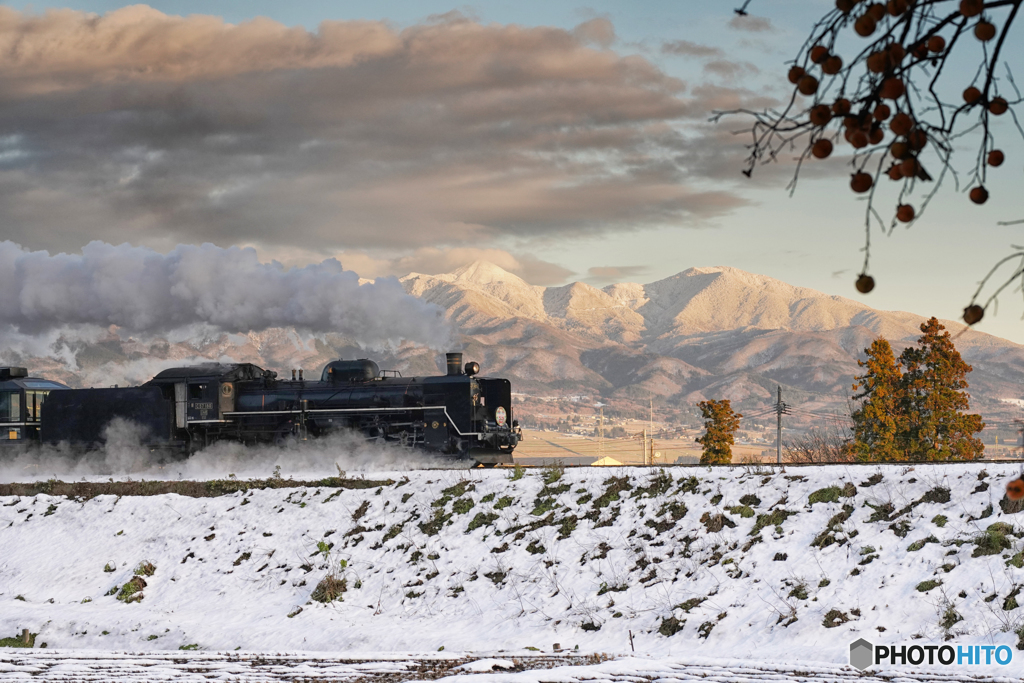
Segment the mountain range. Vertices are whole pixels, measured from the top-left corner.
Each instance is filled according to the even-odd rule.
[[[917,340],[925,315],[875,310],[860,302],[788,284],[772,278],[727,267],[692,268],[650,284],[618,283],[600,289],[578,282],[559,287],[535,286],[489,262],[475,262],[446,275],[411,274],[400,279],[407,293],[442,307],[458,333],[457,347],[482,365],[484,374],[511,378],[515,392],[531,397],[586,397],[594,403],[646,406],[651,399],[667,407],[686,408],[705,398],[730,398],[743,410],[761,409],[774,402],[779,384],[788,404],[845,412],[864,349],[879,335],[889,339],[897,353]],[[382,352],[368,352],[349,340],[328,334],[315,338],[287,328],[240,335],[210,335],[178,341],[127,338],[112,328],[106,338],[92,342],[61,340],[54,354],[4,359],[31,365],[35,371],[77,386],[143,381],[167,364],[198,358],[219,358],[251,362],[283,372],[300,366],[315,374],[328,359],[369,355],[406,374],[435,374],[444,366],[441,352],[407,344]],[[974,408],[986,415],[1017,413],[1009,402],[1022,398],[1024,346],[947,321],[941,321],[956,338],[956,346],[975,370],[968,376]]]

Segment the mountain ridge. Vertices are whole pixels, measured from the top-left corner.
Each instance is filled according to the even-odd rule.
[[[744,411],[771,405],[781,384],[789,402],[845,411],[864,350],[879,335],[889,339],[897,353],[915,342],[927,316],[900,311],[880,311],[856,301],[725,266],[691,268],[651,283],[615,283],[600,289],[579,281],[553,288],[532,285],[494,264],[478,261],[446,274],[411,273],[399,280],[407,293],[440,306],[457,332],[455,346],[482,365],[486,375],[509,377],[517,393],[526,396],[588,396],[605,404],[646,405],[651,398],[668,408],[691,411],[696,400],[730,398]],[[9,350],[3,360],[32,367],[71,384],[102,386],[143,381],[166,365],[202,359],[252,362],[283,373],[300,366],[316,373],[325,362],[338,357],[376,357],[384,367],[408,374],[443,373],[440,351],[403,343],[381,352],[368,351],[355,340],[329,334],[315,336],[284,328],[177,342],[131,338],[112,327],[107,337],[93,343],[71,342],[51,354],[13,358]],[[956,338],[956,346],[975,370],[968,378],[975,407],[987,414],[1007,415],[1010,408],[999,399],[1024,399],[1024,346],[967,328],[954,321],[941,321]],[[77,368],[58,359],[73,355]]]

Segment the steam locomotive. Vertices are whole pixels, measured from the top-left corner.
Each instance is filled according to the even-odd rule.
[[[33,441],[54,445],[66,443],[74,447],[94,448],[105,443],[109,424],[118,417],[141,428],[143,446],[186,455],[221,439],[249,443],[283,443],[314,438],[339,430],[353,430],[374,441],[425,450],[487,466],[512,462],[512,453],[521,438],[518,422],[512,418],[511,387],[507,379],[478,377],[479,363],[463,363],[462,353],[448,353],[446,376],[404,377],[396,371],[381,371],[377,363],[368,359],[334,361],[325,365],[319,380],[306,380],[301,375],[288,380],[252,364],[207,364],[167,369],[139,387],[71,389],[55,382],[28,377],[23,368],[0,369],[0,430],[8,417],[7,443]],[[45,392],[26,385],[46,382]]]

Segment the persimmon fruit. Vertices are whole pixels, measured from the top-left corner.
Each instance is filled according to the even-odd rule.
[[[851,178],[851,189],[857,193],[864,193],[869,191],[873,184],[873,179],[871,175],[862,171],[853,174]]]
[[[833,150],[833,143],[828,139],[819,139],[812,145],[811,152],[815,158],[822,159],[829,157]]]
[[[964,308],[963,319],[969,325],[974,325],[982,319],[984,315],[984,310],[980,305],[974,304]]]

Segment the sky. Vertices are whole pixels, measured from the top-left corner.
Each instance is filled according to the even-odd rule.
[[[693,266],[732,266],[884,308],[957,319],[988,269],[1021,242],[1020,227],[998,224],[1024,218],[1020,197],[1021,137],[1006,119],[993,129],[1008,161],[986,181],[992,199],[978,208],[951,181],[910,229],[874,230],[871,268],[878,287],[866,297],[852,287],[863,261],[865,204],[848,190],[849,159],[844,154],[805,166],[792,197],[793,159],[787,157],[742,176],[751,119],[740,116],[710,122],[714,110],[771,107],[792,93],[785,73],[816,18],[833,6],[824,0],[753,0],[746,18],[736,17],[729,2],[493,2],[454,4],[433,0],[378,2],[154,2],[147,6],[83,0],[55,5],[0,2],[0,235],[27,250],[78,253],[92,240],[172,252],[181,245],[252,246],[263,260],[304,267],[332,257],[364,277],[447,272],[480,258],[491,261],[535,284],[653,282]],[[1024,344],[1024,302],[1007,292],[977,328]],[[1010,38],[1006,61],[1020,64],[1024,42]],[[967,67],[950,70],[953,87],[972,78]],[[963,140],[961,171],[970,170],[971,141]]]

